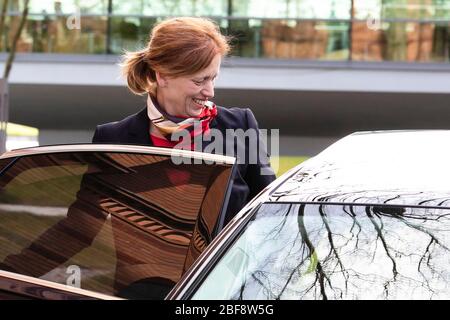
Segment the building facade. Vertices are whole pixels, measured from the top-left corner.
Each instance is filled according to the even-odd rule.
[[[40,128],[40,144],[89,141],[96,124],[119,119],[145,106],[145,99],[129,94],[117,65],[124,50],[135,50],[144,46],[155,23],[169,16],[205,16],[217,21],[223,33],[233,37],[233,50],[230,58],[225,61],[217,85],[215,103],[226,106],[251,107],[263,128],[280,128],[282,153],[312,155],[339,137],[360,130],[431,128],[449,128],[450,102],[450,0],[246,0],[162,0],[158,1],[142,0],[125,1],[111,0],[31,0],[26,25],[18,44],[18,53],[10,79],[10,121]],[[5,53],[0,56],[0,64],[4,61],[15,30],[19,24],[23,1],[9,0],[0,48]]]

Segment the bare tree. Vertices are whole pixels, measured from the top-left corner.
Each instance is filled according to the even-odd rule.
[[[2,4],[0,19],[0,50],[2,50],[3,44],[3,38],[4,26],[5,22],[6,12],[8,5],[9,1],[8,0],[4,0]]]
[[[3,76],[0,80],[0,154],[4,152],[6,148],[6,135],[7,125],[9,118],[9,106],[8,83],[9,74],[10,74],[15,56],[17,45],[28,15],[29,0],[24,0],[24,8],[21,17],[20,24],[15,32],[9,53],[5,65]],[[8,0],[4,0],[1,8],[0,25],[0,50],[2,47],[2,42],[6,17],[6,13],[8,4]]]
[[[24,0],[24,6],[19,27],[17,29],[13,39],[11,48],[9,52],[8,58],[6,62],[5,67],[3,78],[7,80],[9,76],[15,56],[17,45],[19,39],[25,24],[27,16],[28,16],[29,4],[29,0]]]

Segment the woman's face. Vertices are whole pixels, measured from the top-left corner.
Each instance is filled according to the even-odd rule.
[[[199,116],[203,109],[205,102],[214,97],[214,90],[215,80],[219,73],[221,61],[221,55],[217,54],[213,59],[209,66],[202,70],[192,75],[175,77],[169,77],[159,74],[157,75],[158,79],[157,99],[161,107],[169,114],[175,116],[194,117]]]

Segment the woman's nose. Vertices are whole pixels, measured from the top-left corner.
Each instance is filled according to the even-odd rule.
[[[213,98],[214,96],[214,81],[206,81],[206,83],[203,88],[201,92],[206,98]]]

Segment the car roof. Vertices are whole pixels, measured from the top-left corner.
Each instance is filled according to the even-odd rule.
[[[437,206],[450,208],[450,150],[448,146],[450,142],[450,130],[403,130],[401,131],[382,131],[358,132],[345,137],[332,145],[316,156],[301,164],[287,174],[284,181],[269,191],[268,201],[275,202],[295,202],[383,204],[433,207]]]

